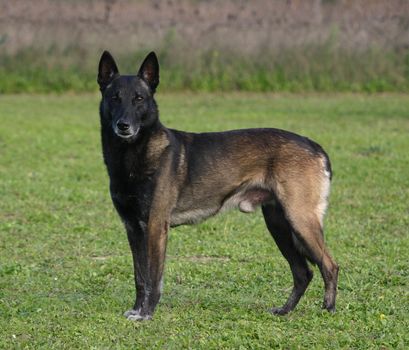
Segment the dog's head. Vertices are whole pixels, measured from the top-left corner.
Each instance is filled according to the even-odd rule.
[[[101,111],[101,115],[105,124],[111,126],[116,136],[129,142],[136,140],[143,131],[154,125],[158,118],[156,105],[153,96],[159,83],[159,66],[157,58],[153,51],[146,57],[141,66],[137,75],[120,75],[116,64],[113,58],[109,52],[104,51],[99,62],[98,78],[97,80],[102,94]]]

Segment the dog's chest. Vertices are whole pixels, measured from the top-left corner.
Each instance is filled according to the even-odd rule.
[[[151,178],[147,178],[142,181],[134,181],[130,179],[126,180],[121,180],[118,178],[111,178],[110,185],[111,198],[119,214],[127,223],[137,218],[147,221],[152,200],[154,187],[154,184]]]

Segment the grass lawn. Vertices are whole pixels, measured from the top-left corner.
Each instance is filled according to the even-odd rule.
[[[162,122],[170,127],[194,131],[208,131],[261,126],[282,128],[306,135],[317,141],[328,151],[333,163],[334,175],[329,212],[326,221],[326,241],[340,268],[337,313],[330,314],[320,309],[323,296],[323,284],[318,270],[314,268],[315,278],[295,311],[284,317],[271,316],[266,310],[284,302],[293,284],[289,268],[266,229],[260,212],[247,215],[232,211],[195,226],[178,227],[170,233],[163,297],[152,322],[134,323],[126,320],[121,314],[132,306],[134,299],[132,263],[125,233],[110,201],[107,178],[100,151],[98,108],[99,97],[95,95],[0,95],[0,349],[183,349],[360,348],[403,349],[409,347],[408,324],[409,301],[408,286],[409,256],[409,95],[329,95],[211,94],[164,94],[158,93]]]

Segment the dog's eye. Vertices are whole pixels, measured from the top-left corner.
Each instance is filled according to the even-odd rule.
[[[140,102],[144,100],[144,97],[140,95],[136,95],[135,97],[135,101],[138,102]]]
[[[119,102],[120,100],[120,98],[119,93],[115,93],[117,94],[112,95],[111,99],[116,102]]]

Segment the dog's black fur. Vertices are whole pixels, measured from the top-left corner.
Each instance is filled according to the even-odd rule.
[[[98,81],[102,95],[100,114],[103,156],[110,177],[110,192],[114,205],[125,225],[133,257],[137,295],[133,309],[125,313],[127,319],[142,320],[150,319],[160,298],[168,228],[177,225],[195,223],[230,207],[237,207],[244,212],[252,212],[257,205],[261,205],[267,226],[281,251],[290,264],[294,280],[294,288],[285,305],[271,310],[277,314],[285,314],[294,308],[310,282],[312,274],[306,263],[306,257],[318,265],[325,282],[324,307],[331,311],[335,310],[335,303],[338,269],[326,250],[322,235],[322,221],[325,210],[331,175],[331,169],[328,156],[318,144],[304,137],[279,129],[252,129],[213,133],[193,134],[166,128],[160,123],[154,94],[159,83],[159,65],[155,53],[148,54],[136,76],[121,76],[114,60],[108,52],[104,52],[99,63]]]

